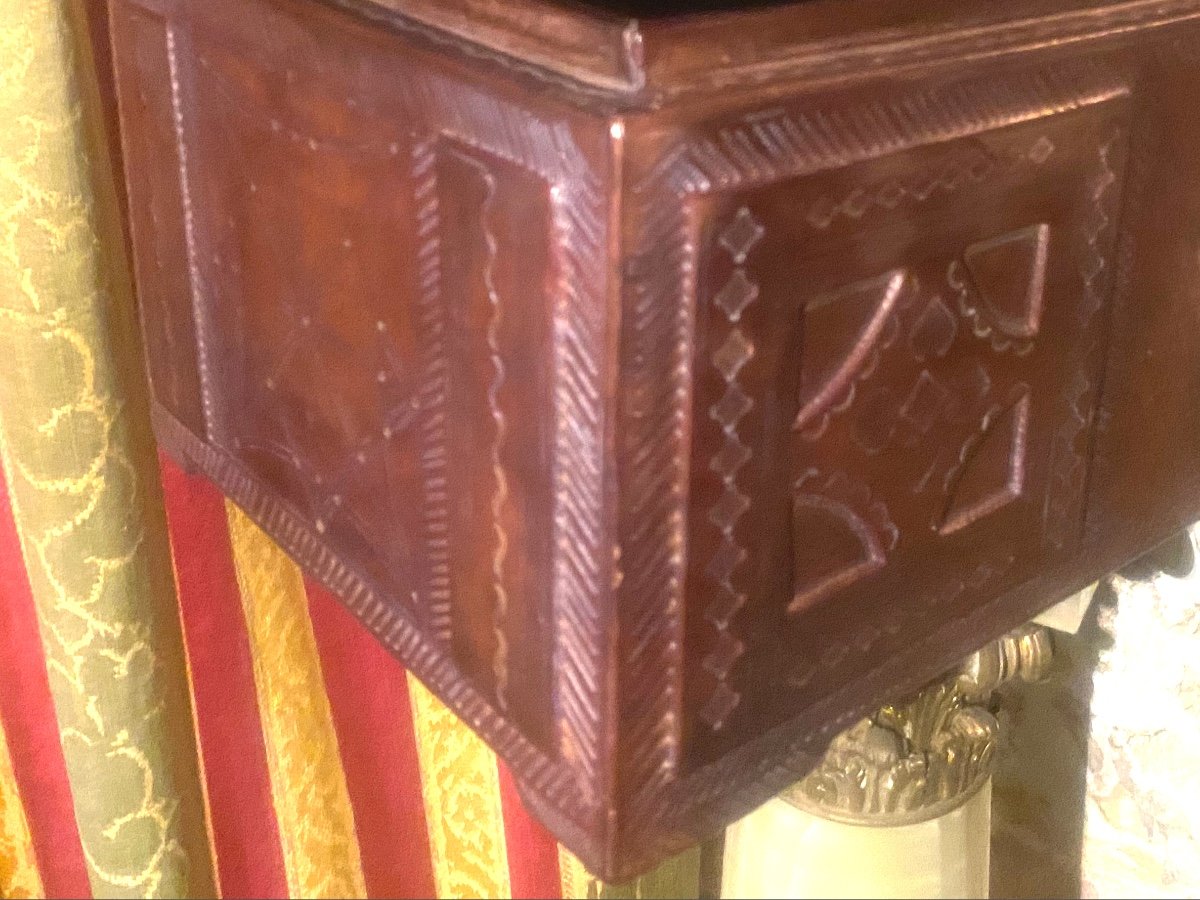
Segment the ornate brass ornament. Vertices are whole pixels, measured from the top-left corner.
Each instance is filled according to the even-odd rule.
[[[1034,682],[1046,677],[1053,658],[1053,643],[1048,629],[1029,624],[988,645],[968,658],[962,666],[904,703],[886,706],[838,736],[831,744],[821,764],[806,777],[781,795],[787,802],[822,817],[853,824],[885,826],[912,824],[942,816],[961,805],[983,786],[994,770],[1001,730],[993,695],[998,687],[1014,680]]]

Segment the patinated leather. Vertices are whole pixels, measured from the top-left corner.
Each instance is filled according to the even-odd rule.
[[[513,766],[530,805],[598,873],[624,879],[716,830],[803,774],[832,736],[867,710],[932,678],[978,646],[1149,549],[1200,512],[1200,289],[1195,234],[1200,215],[1200,120],[1190,112],[1200,84],[1200,0],[1109,2],[828,0],[635,23],[609,10],[537,1],[111,0],[138,283],[161,442],[215,480]]]

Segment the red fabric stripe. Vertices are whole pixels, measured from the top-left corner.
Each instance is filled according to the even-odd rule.
[[[525,900],[529,898],[560,898],[562,893],[557,842],[545,828],[529,814],[519,796],[514,779],[508,767],[499,762],[499,779],[505,827],[512,893],[514,900]]]
[[[309,579],[307,586],[311,615],[355,820],[366,884],[369,897],[433,898],[435,888],[419,769],[405,670],[361,624],[321,585]]]
[[[0,720],[4,725],[15,775],[29,825],[44,889],[52,897],[91,897],[91,889],[75,816],[72,793],[64,759],[35,608],[4,479],[0,475]]]
[[[190,476],[164,456],[161,468],[181,612],[190,666],[198,732],[204,764],[219,881],[223,897],[287,897],[288,888],[257,702],[252,659],[229,537],[225,501],[216,488],[203,478]]]

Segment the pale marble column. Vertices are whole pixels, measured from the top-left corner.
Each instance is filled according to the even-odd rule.
[[[1099,625],[1111,638],[1111,646],[1101,649],[1093,680],[1086,805],[1082,860],[1082,892],[1084,897],[1200,897],[1200,568],[1183,579],[1161,574],[1139,583],[1116,575],[1112,585],[1116,600],[1099,608]],[[1191,539],[1196,546],[1197,530],[1193,527]]]
[[[990,782],[1001,728],[991,704],[995,690],[1009,680],[1039,680],[1049,668],[1052,642],[1046,629],[1030,625],[982,649],[956,671],[907,700],[881,709],[834,740],[822,762],[808,777],[731,828],[726,835],[723,897],[986,897],[988,889],[990,829]]]
[[[911,825],[884,827],[845,824],[821,817],[776,798],[727,830],[722,896],[728,898],[986,898],[988,893],[991,794],[989,781],[959,808],[935,819]]]

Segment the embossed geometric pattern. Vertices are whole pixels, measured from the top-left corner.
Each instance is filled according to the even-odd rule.
[[[720,244],[729,252],[736,264],[740,265],[745,262],[749,253],[764,235],[764,228],[747,208],[742,207],[730,223],[722,232],[719,239]],[[736,315],[731,312],[731,318],[736,319]]]
[[[978,433],[970,437],[960,452],[960,463],[946,476],[949,502],[939,527],[940,534],[948,535],[967,527],[1019,498],[1024,485],[1026,462],[1025,458],[1031,400],[1027,389],[1021,387],[1017,399],[1006,408],[995,407],[984,416]]]
[[[740,695],[728,688],[726,680],[746,647],[731,632],[733,621],[746,598],[738,586],[739,568],[749,555],[737,536],[738,524],[751,507],[751,499],[738,487],[738,472],[751,459],[751,451],[738,434],[738,424],[755,405],[738,381],[739,374],[755,355],[755,347],[739,326],[743,312],[759,295],[758,286],[748,278],[743,267],[749,252],[763,237],[765,230],[747,207],[741,207],[717,240],[737,266],[714,299],[730,327],[724,340],[713,353],[710,360],[727,385],[724,395],[708,412],[724,431],[721,449],[710,459],[709,468],[721,477],[723,488],[719,499],[709,510],[707,519],[720,531],[720,544],[706,569],[718,592],[718,599],[705,615],[718,632],[715,646],[702,662],[704,667],[716,680],[716,686],[701,716],[714,731],[723,728],[727,717],[738,705]]]
[[[754,347],[745,337],[740,329],[733,329],[726,340],[713,355],[713,363],[720,371],[727,382],[735,380],[742,367],[753,357]]]
[[[709,574],[720,586],[726,590],[732,591],[731,577],[737,568],[747,557],[748,553],[746,548],[740,546],[731,538],[722,540],[708,564],[707,570]]]
[[[1028,353],[1040,326],[1051,228],[1044,223],[970,245],[964,250],[962,268],[957,260],[952,264],[948,279],[950,286],[957,291],[959,308],[977,337],[990,340],[994,349],[1001,352],[1011,349],[1018,353]]]
[[[1186,93],[1170,58],[1193,0],[1053,10],[1050,0],[1003,7],[977,0],[993,57],[985,74],[962,62],[978,45],[914,17],[895,42],[866,47],[821,4],[798,4],[786,28],[754,33],[742,24],[782,14],[766,8],[634,31],[646,55],[617,51],[617,80],[595,80],[595,39],[573,45],[586,81],[572,77],[561,41],[583,21],[606,32],[587,9],[571,10],[537,63],[404,19],[382,27],[315,0],[116,0],[172,39],[173,79],[121,98],[129,147],[162,160],[129,180],[159,431],[167,445],[213,477],[511,764],[527,801],[586,862],[619,881],[706,835],[800,775],[830,737],[903,680],[955,662],[964,640],[1032,610],[1024,586],[1038,569],[1065,585],[1181,512],[1185,501],[1158,488],[1195,472],[1136,401],[1152,394],[1169,363],[1150,355],[1171,319],[1187,321],[1178,239],[1199,203],[1190,178],[1143,201],[1163,168],[1148,134],[1190,173],[1192,130],[1155,122]],[[1153,523],[1118,536],[1111,523],[1135,494],[1112,457],[1138,433],[1161,460]],[[121,66],[163,52],[139,31],[120,43]],[[1145,23],[1162,24],[1161,59],[1140,73]],[[1131,75],[1158,99],[1135,120]],[[1192,336],[1180,327],[1170,337],[1176,364],[1191,357]],[[1194,423],[1182,399],[1158,393],[1173,421]],[[1118,231],[1154,219],[1159,241]],[[1141,156],[1125,197],[1129,147]],[[1092,43],[1110,25],[1123,41]]]
[[[726,429],[727,435],[731,429],[736,429],[738,423],[754,407],[754,402],[736,382],[731,382],[719,402],[710,409],[711,416]]]
[[[1097,334],[1088,292],[1078,287],[1105,270],[1090,263],[1093,240],[1111,240],[1112,231],[1079,230],[1084,203],[1115,203],[1113,194],[1092,190],[1108,178],[1120,129],[1099,123],[1104,138],[1080,143],[1066,123],[1017,125],[1000,137],[928,146],[899,163],[847,165],[829,192],[822,176],[762,184],[750,176],[724,209],[751,209],[764,230],[754,253],[727,269],[720,221],[702,263],[719,271],[703,313],[704,357],[720,377],[707,380],[695,410],[721,426],[698,431],[704,470],[735,473],[740,499],[732,503],[711,479],[695,483],[705,506],[692,509],[691,547],[706,554],[689,568],[688,604],[715,630],[689,672],[684,765],[695,767],[685,784],[706,784],[713,759],[725,778],[739,778],[730,763],[749,724],[783,721],[788,696],[818,699],[840,684],[841,673],[862,670],[923,622],[958,613],[997,589],[1020,567],[1019,554],[1045,552],[1043,497],[1057,493],[1046,479],[1047,423],[1063,413],[1064,397],[1095,398],[1093,382],[1082,390],[1047,373],[1081,365],[1094,373],[1098,355],[1050,356],[1035,339],[1052,329],[1061,344],[1077,346],[1079,333]],[[1030,347],[999,348],[979,337],[948,274],[957,262],[977,308],[987,309],[966,258],[969,252],[995,296],[1004,275],[1013,287],[993,305],[1008,316],[1041,303]],[[741,143],[729,141],[730,166],[748,162],[747,141],[763,140],[753,171],[769,168],[764,159],[790,131],[754,123]],[[753,306],[726,308],[716,301],[732,276],[755,288]],[[945,580],[906,597],[908,578],[936,558]],[[815,221],[822,196],[839,196],[832,219]],[[1037,382],[1026,404],[1010,405],[1016,387]],[[735,523],[736,547],[708,536]],[[697,151],[707,168],[728,185],[728,170]],[[862,222],[847,256],[848,223]],[[1042,275],[1030,277],[1028,260],[1041,261]],[[737,431],[737,447],[729,447],[727,422]],[[744,345],[753,346],[754,358],[742,363]],[[895,597],[894,614],[878,601]],[[786,415],[786,432],[771,419]],[[735,580],[712,584],[732,570]],[[1022,196],[1008,207],[999,197]]]
[[[891,178],[878,185],[854,188],[839,200],[827,195],[821,197],[808,211],[807,222],[816,229],[828,229],[841,218],[854,222],[861,220],[874,209],[885,211],[895,210],[904,203],[921,204],[940,195],[949,195],[972,186],[981,184],[1029,161],[1038,167],[1046,163],[1055,150],[1053,142],[1043,136],[1024,152],[1009,153],[998,156],[977,148],[948,165],[933,170],[910,174],[903,180]]]
[[[723,631],[718,639],[716,648],[705,660],[704,664],[707,669],[719,678],[723,678],[728,675],[734,664],[744,651],[744,645],[727,631]]]
[[[928,370],[921,372],[909,394],[900,407],[900,416],[910,427],[909,443],[913,442],[928,433],[943,415],[947,405],[953,396]]]
[[[716,304],[726,313],[730,321],[737,322],[745,308],[757,298],[759,289],[756,285],[749,281],[743,269],[736,269],[728,282],[717,295],[715,299]]]
[[[804,307],[805,347],[801,359],[800,409],[793,427],[815,440],[823,434],[831,416],[848,408],[855,396],[858,382],[870,377],[875,370],[881,352],[895,340],[897,328],[896,312],[906,285],[906,272],[896,270],[885,275],[856,282],[810,300]]]
[[[821,482],[815,470],[809,470],[797,481],[793,500],[794,554],[794,594],[787,611],[794,615],[810,609],[886,565],[887,552],[895,548],[899,535],[885,504],[873,498],[865,485],[853,483],[845,473],[838,472]]]
[[[750,499],[744,495],[734,492],[726,492],[710,511],[709,519],[723,531],[731,530],[736,526],[737,522],[750,506]]]
[[[752,452],[748,446],[732,441],[725,441],[717,455],[710,461],[710,469],[720,475],[731,477],[735,476],[738,470],[750,460]]]
[[[706,618],[721,630],[727,628],[730,622],[740,609],[747,599],[745,594],[726,590],[719,586],[715,592],[716,597],[705,611]]]
[[[725,681],[718,681],[717,686],[699,713],[700,717],[714,730],[718,730],[723,727],[729,715],[737,706],[740,701],[740,697],[737,693],[730,689]]]

